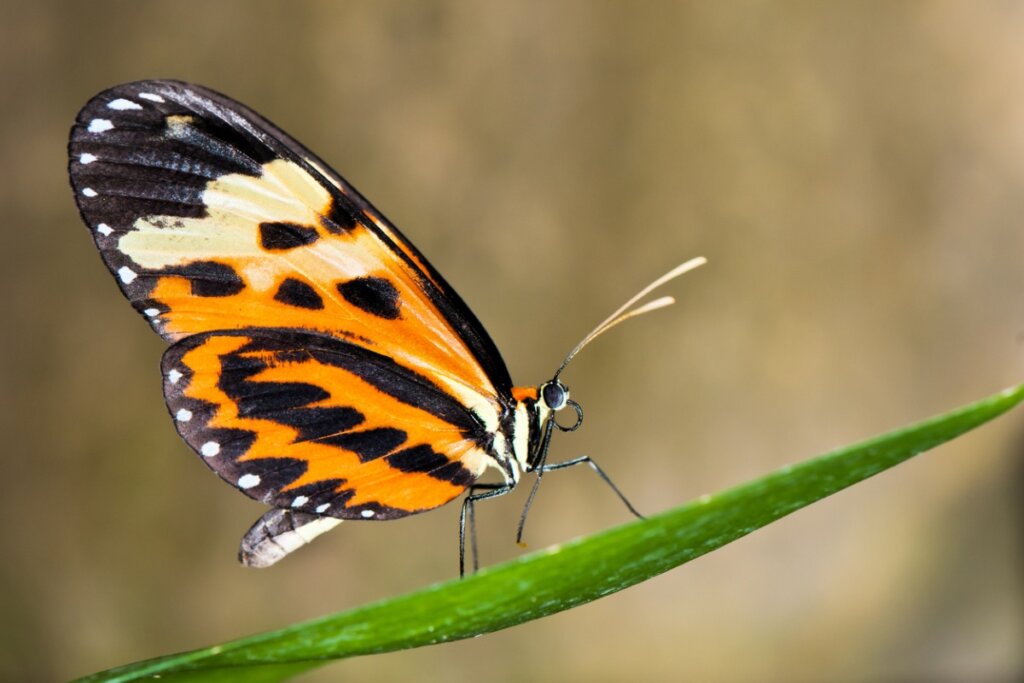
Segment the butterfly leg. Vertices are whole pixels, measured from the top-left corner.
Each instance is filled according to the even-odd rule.
[[[615,493],[631,513],[639,519],[644,519],[644,515],[638,512],[635,508],[599,465],[589,456],[584,455],[564,462],[549,464],[545,463],[536,469],[537,477],[531,490],[522,513],[517,534],[517,543],[521,543],[527,515],[540,484],[541,478],[544,473],[567,468],[583,464],[589,465],[595,472]]]
[[[469,524],[473,572],[477,571],[479,567],[475,523],[475,502],[496,497],[509,493],[515,485],[503,483],[501,484],[475,484],[470,487],[469,493],[463,502],[460,514],[459,533],[459,562],[460,578],[464,577],[465,571],[465,549],[467,517]],[[483,492],[476,494],[478,490]]]

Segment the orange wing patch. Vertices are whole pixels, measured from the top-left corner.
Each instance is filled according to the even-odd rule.
[[[140,217],[118,242],[118,249],[134,263],[157,276],[146,308],[159,312],[151,318],[165,338],[175,340],[201,332],[262,326],[272,319],[274,326],[313,329],[355,340],[421,371],[441,370],[460,379],[447,386],[473,404],[480,400],[465,393],[467,383],[478,393],[497,395],[489,379],[426,293],[417,273],[400,262],[370,229],[337,212],[332,195],[296,163],[276,159],[262,166],[262,176],[231,174],[210,181],[201,195],[208,215],[196,218],[161,215]]]
[[[167,81],[151,81],[124,85],[95,97],[80,113],[70,141],[70,173],[78,205],[107,264],[126,295],[162,336],[172,342],[209,331],[267,326],[313,330],[373,349],[435,380],[495,428],[511,380],[496,348],[461,299],[408,241],[351,186],[298,143],[244,105],[197,86]]]
[[[220,476],[250,496],[271,505],[340,518],[393,518],[438,507],[459,495],[486,468],[488,457],[482,447],[486,434],[473,416],[429,380],[360,347],[311,334],[260,329],[194,336],[170,348],[164,358],[165,393],[180,434]]]

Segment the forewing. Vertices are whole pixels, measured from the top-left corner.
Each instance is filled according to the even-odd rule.
[[[486,441],[489,435],[476,417],[434,382],[367,348],[328,336],[282,329],[263,328],[229,332],[203,333],[179,341],[164,354],[165,395],[180,434],[216,473],[247,495],[271,506],[340,519],[389,519],[428,510],[448,502],[466,489],[487,466]]]
[[[434,379],[466,406],[491,415],[497,409],[496,396],[506,396],[512,387],[506,368],[486,332],[461,299],[400,232],[326,164],[257,113],[227,97],[198,86],[171,81],[147,81],[120,85],[93,98],[80,112],[69,145],[71,179],[79,209],[109,267],[126,296],[164,338],[174,341],[211,331],[271,326],[314,331],[359,345]]]

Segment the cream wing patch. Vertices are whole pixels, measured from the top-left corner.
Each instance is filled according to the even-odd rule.
[[[257,177],[241,174],[226,175],[210,182],[201,195],[209,215],[199,218],[168,216],[147,216],[137,219],[132,230],[123,235],[118,244],[118,249],[143,268],[157,270],[202,261],[229,259],[234,263],[249,286],[258,291],[268,291],[292,272],[318,272],[328,265],[334,272],[347,277],[359,277],[385,266],[374,258],[372,250],[353,243],[351,252],[359,257],[348,257],[330,241],[318,240],[310,245],[293,250],[288,259],[266,259],[266,249],[259,244],[259,226],[263,223],[275,222],[317,226],[330,208],[332,199],[325,189],[298,165],[282,159],[265,164],[263,176]],[[373,238],[365,233],[355,233],[347,238],[355,241]]]
[[[298,275],[310,282],[323,282],[317,274],[330,272],[335,279],[354,279],[388,272],[402,302],[423,296],[408,271],[395,268],[393,256],[385,250],[372,232],[359,228],[329,233],[322,220],[331,213],[333,198],[326,188],[298,164],[280,158],[262,165],[262,175],[229,174],[210,181],[200,195],[207,211],[203,217],[160,215],[139,217],[118,242],[118,249],[140,267],[155,271],[183,268],[199,262],[228,263],[247,288],[271,302],[283,281]],[[491,429],[497,429],[498,410],[488,378],[466,359],[469,355],[457,333],[431,312],[426,317],[413,305],[401,309],[407,322],[415,322],[426,344],[412,344],[400,334],[393,338],[378,336],[374,341],[376,348],[412,368],[430,372],[455,361],[475,375],[471,384],[462,378],[465,373],[434,373],[435,379],[464,403]],[[260,242],[261,224],[290,224],[319,233],[311,243],[288,249],[286,254],[273,254]],[[355,322],[360,316],[336,289],[329,286],[319,290],[320,297],[331,302],[336,321],[360,336],[364,332]],[[168,124],[170,128],[186,125],[188,116]],[[377,321],[377,326],[399,322]],[[380,227],[379,219],[367,214]]]

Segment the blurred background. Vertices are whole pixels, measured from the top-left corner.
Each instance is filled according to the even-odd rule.
[[[1024,4],[1017,2],[292,2],[2,2],[0,6],[0,193],[6,245],[0,252],[3,495],[0,499],[0,681],[59,680],[151,656],[219,642],[411,590],[455,575],[457,506],[390,523],[346,524],[272,570],[245,570],[234,561],[239,537],[264,509],[214,478],[177,437],[162,401],[158,362],[164,346],[122,299],[77,215],[66,180],[65,137],[78,109],[95,93],[118,82],[159,76],[191,80],[222,90],[276,121],[344,174],[415,242],[472,306],[496,340],[519,384],[543,382],[583,334],[642,285],[687,257],[706,254],[711,264],[668,287],[680,304],[618,329],[587,349],[563,377],[588,413],[583,430],[556,438],[553,458],[592,454],[642,511],[654,512],[979,398],[1024,379]],[[458,680],[1011,681],[1024,673],[1023,418],[1018,412],[653,581],[567,613],[472,641],[338,663],[307,676],[306,681]],[[584,470],[551,475],[531,514],[527,540],[535,549],[629,519],[608,488]],[[512,541],[523,492],[480,508],[483,560],[491,564],[521,553]]]

